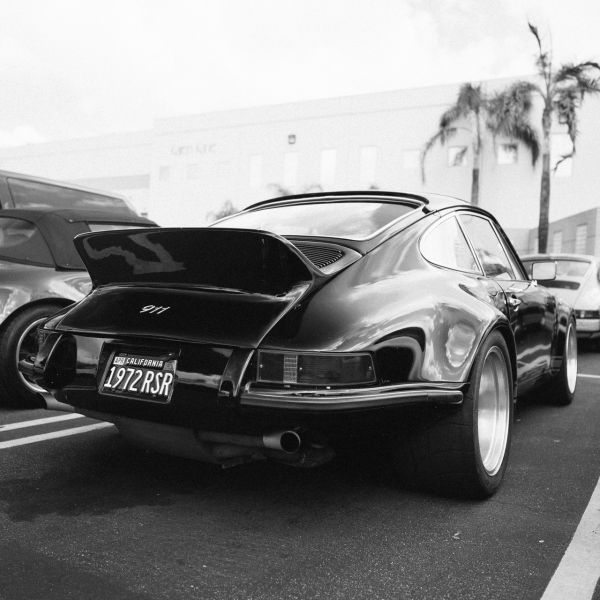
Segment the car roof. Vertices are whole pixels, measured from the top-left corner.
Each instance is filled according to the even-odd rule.
[[[318,202],[361,201],[374,201],[406,203],[414,204],[417,209],[419,205],[426,208],[427,213],[455,206],[470,206],[470,203],[455,197],[431,193],[395,192],[379,190],[357,190],[355,191],[341,191],[308,193],[282,196],[261,201],[248,206],[243,210],[251,210],[276,205]]]
[[[3,209],[0,213],[0,217],[25,219],[37,224],[47,221],[50,218],[59,218],[71,223],[82,222],[115,223],[149,225],[155,225],[155,223],[147,218],[136,215],[128,211],[117,209],[111,211],[107,210],[102,210],[75,208],[60,209],[49,207],[41,207],[39,208]]]
[[[75,190],[85,191],[99,195],[116,198],[126,201],[128,199],[122,194],[111,192],[103,191],[75,183],[73,183],[57,180],[49,179],[42,177],[16,172],[0,169],[0,176],[3,177],[39,183]]]
[[[547,253],[545,254],[539,253],[535,254],[528,254],[521,257],[522,260],[564,260],[581,261],[590,262],[597,261],[596,257],[592,255],[569,253]]]
[[[482,214],[497,222],[493,215],[466,201],[455,197],[440,194],[428,193],[398,192],[379,190],[352,190],[325,192],[307,193],[277,197],[250,205],[237,214],[262,210],[266,208],[301,204],[347,202],[371,202],[396,203],[411,206],[414,210],[383,227],[373,236],[367,239],[358,240],[329,236],[315,236],[324,242],[343,244],[363,254],[396,234],[413,223],[430,214],[440,211],[456,209],[468,209]],[[314,236],[302,235],[288,235],[289,240],[309,238]],[[235,219],[235,214],[216,221],[222,226],[230,219]]]

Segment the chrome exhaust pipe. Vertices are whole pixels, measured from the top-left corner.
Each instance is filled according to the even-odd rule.
[[[270,449],[279,450],[289,454],[294,454],[299,450],[302,444],[302,440],[300,436],[296,431],[290,430],[272,432],[262,436],[262,443],[265,448]]]
[[[254,448],[263,448],[281,451],[287,454],[294,454],[301,448],[302,442],[300,435],[296,432],[292,430],[284,430],[267,433],[261,436],[234,434],[204,431],[197,431],[196,436],[200,441],[218,444],[223,444]]]

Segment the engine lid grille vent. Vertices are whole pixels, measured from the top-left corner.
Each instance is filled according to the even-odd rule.
[[[338,261],[344,256],[344,252],[336,248],[327,246],[320,246],[309,244],[297,243],[296,246],[315,266],[321,269]]]

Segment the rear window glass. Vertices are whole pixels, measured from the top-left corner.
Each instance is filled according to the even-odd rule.
[[[272,232],[284,236],[314,236],[335,237],[354,240],[367,239],[397,219],[415,210],[414,206],[397,203],[359,202],[336,202],[301,204],[282,206],[273,206],[235,215],[214,225],[214,227],[252,229]]]
[[[2,258],[20,262],[32,263],[45,266],[54,266],[52,255],[39,229],[32,223],[21,219],[0,217],[0,260]]]
[[[37,182],[9,178],[8,183],[15,208],[84,208],[100,210],[120,210],[124,213],[131,215],[131,211],[123,199],[95,193]]]

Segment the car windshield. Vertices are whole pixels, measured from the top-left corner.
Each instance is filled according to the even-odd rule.
[[[294,204],[282,206],[270,206],[232,216],[214,225],[215,227],[263,230],[286,236],[314,236],[335,237],[354,240],[366,239],[395,220],[413,211],[415,207],[408,204],[365,201],[347,201],[345,202],[331,202]]]
[[[12,178],[8,178],[8,184],[15,208],[85,208],[129,214],[134,214],[122,198],[91,192],[79,189],[73,189],[61,186]]]
[[[557,267],[556,278],[552,280],[543,280],[544,286],[559,289],[566,289],[575,290],[579,288],[582,280],[590,266],[590,262],[583,260],[575,260],[559,259],[554,261]],[[531,276],[532,263],[546,262],[547,261],[537,259],[524,262],[528,272]]]

